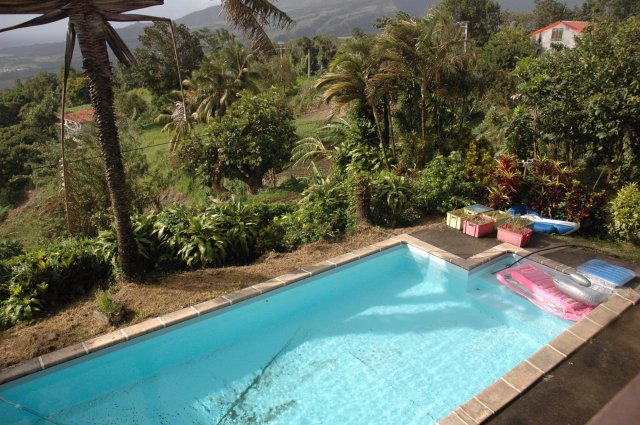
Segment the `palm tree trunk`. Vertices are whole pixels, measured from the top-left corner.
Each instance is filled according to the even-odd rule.
[[[130,280],[138,276],[140,270],[136,243],[132,229],[130,214],[130,202],[127,196],[125,174],[122,161],[114,110],[114,95],[112,87],[112,74],[102,22],[99,16],[89,12],[70,16],[70,18],[75,27],[83,57],[83,66],[89,81],[90,98],[95,109],[101,152],[105,166],[105,172],[116,229],[118,245],[119,264],[125,280]]]
[[[382,156],[387,170],[390,170],[390,166],[386,151],[384,140],[383,132],[381,126],[379,115],[377,111],[376,106],[372,106],[375,124],[379,140]]]

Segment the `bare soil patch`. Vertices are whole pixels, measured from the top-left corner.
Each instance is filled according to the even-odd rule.
[[[163,276],[154,276],[148,283],[119,284],[114,296],[132,312],[132,317],[126,326],[222,295],[272,278],[291,271],[386,239],[394,234],[409,233],[426,229],[440,221],[440,219],[431,219],[418,226],[394,229],[365,228],[339,241],[322,241],[302,246],[292,253],[269,253],[251,265],[192,271]],[[49,315],[0,332],[0,368],[4,368],[32,358],[88,339],[116,329],[106,324],[94,314],[95,300],[93,294],[87,296]]]

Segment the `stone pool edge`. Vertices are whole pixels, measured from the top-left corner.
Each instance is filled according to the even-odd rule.
[[[363,248],[322,261],[210,300],[134,324],[23,362],[0,371],[0,385],[77,358],[220,309],[268,292],[402,244],[410,245],[456,266],[468,272],[506,253],[512,253],[523,256],[528,255],[528,259],[556,270],[571,273],[574,269],[525,249],[504,243],[465,259],[407,234],[401,234]],[[447,416],[439,421],[439,425],[478,425],[493,416],[583,345],[610,323],[617,319],[622,313],[640,301],[640,293],[630,288],[617,289],[614,295],[564,332],[488,387],[457,408]]]

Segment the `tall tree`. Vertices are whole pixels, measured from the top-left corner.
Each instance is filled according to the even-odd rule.
[[[179,81],[178,70],[176,66],[171,34],[167,30],[165,24],[159,23],[144,28],[144,33],[138,37],[142,45],[134,51],[138,62],[128,70],[123,70],[123,74],[131,74],[124,77],[132,82],[133,88],[143,86],[147,88],[157,96],[163,95],[173,90],[179,89]],[[198,68],[205,56],[199,38],[194,36],[185,25],[177,25],[176,30],[176,39],[180,60],[181,75],[189,75]]]
[[[496,0],[444,0],[441,4],[444,9],[451,15],[456,22],[468,22],[469,37],[473,39],[480,45],[484,45],[489,39],[492,34],[498,31],[502,21],[500,5]]]
[[[582,20],[590,21],[600,15],[605,15],[618,20],[623,20],[635,15],[640,14],[640,2],[636,0],[587,0],[581,5],[575,8],[576,17]]]
[[[574,15],[572,10],[564,3],[557,0],[535,0],[535,6],[533,11],[536,27],[541,28],[559,20],[568,20],[573,19]]]

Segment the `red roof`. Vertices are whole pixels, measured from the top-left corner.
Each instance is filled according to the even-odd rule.
[[[563,24],[579,33],[583,33],[584,28],[590,23],[585,21],[567,21],[561,20],[553,23],[547,26],[537,30],[532,33],[532,35],[536,35],[554,27],[560,24]]]
[[[69,113],[64,115],[64,119],[72,121],[79,123],[93,122],[95,119],[95,110],[90,108],[83,110]]]

